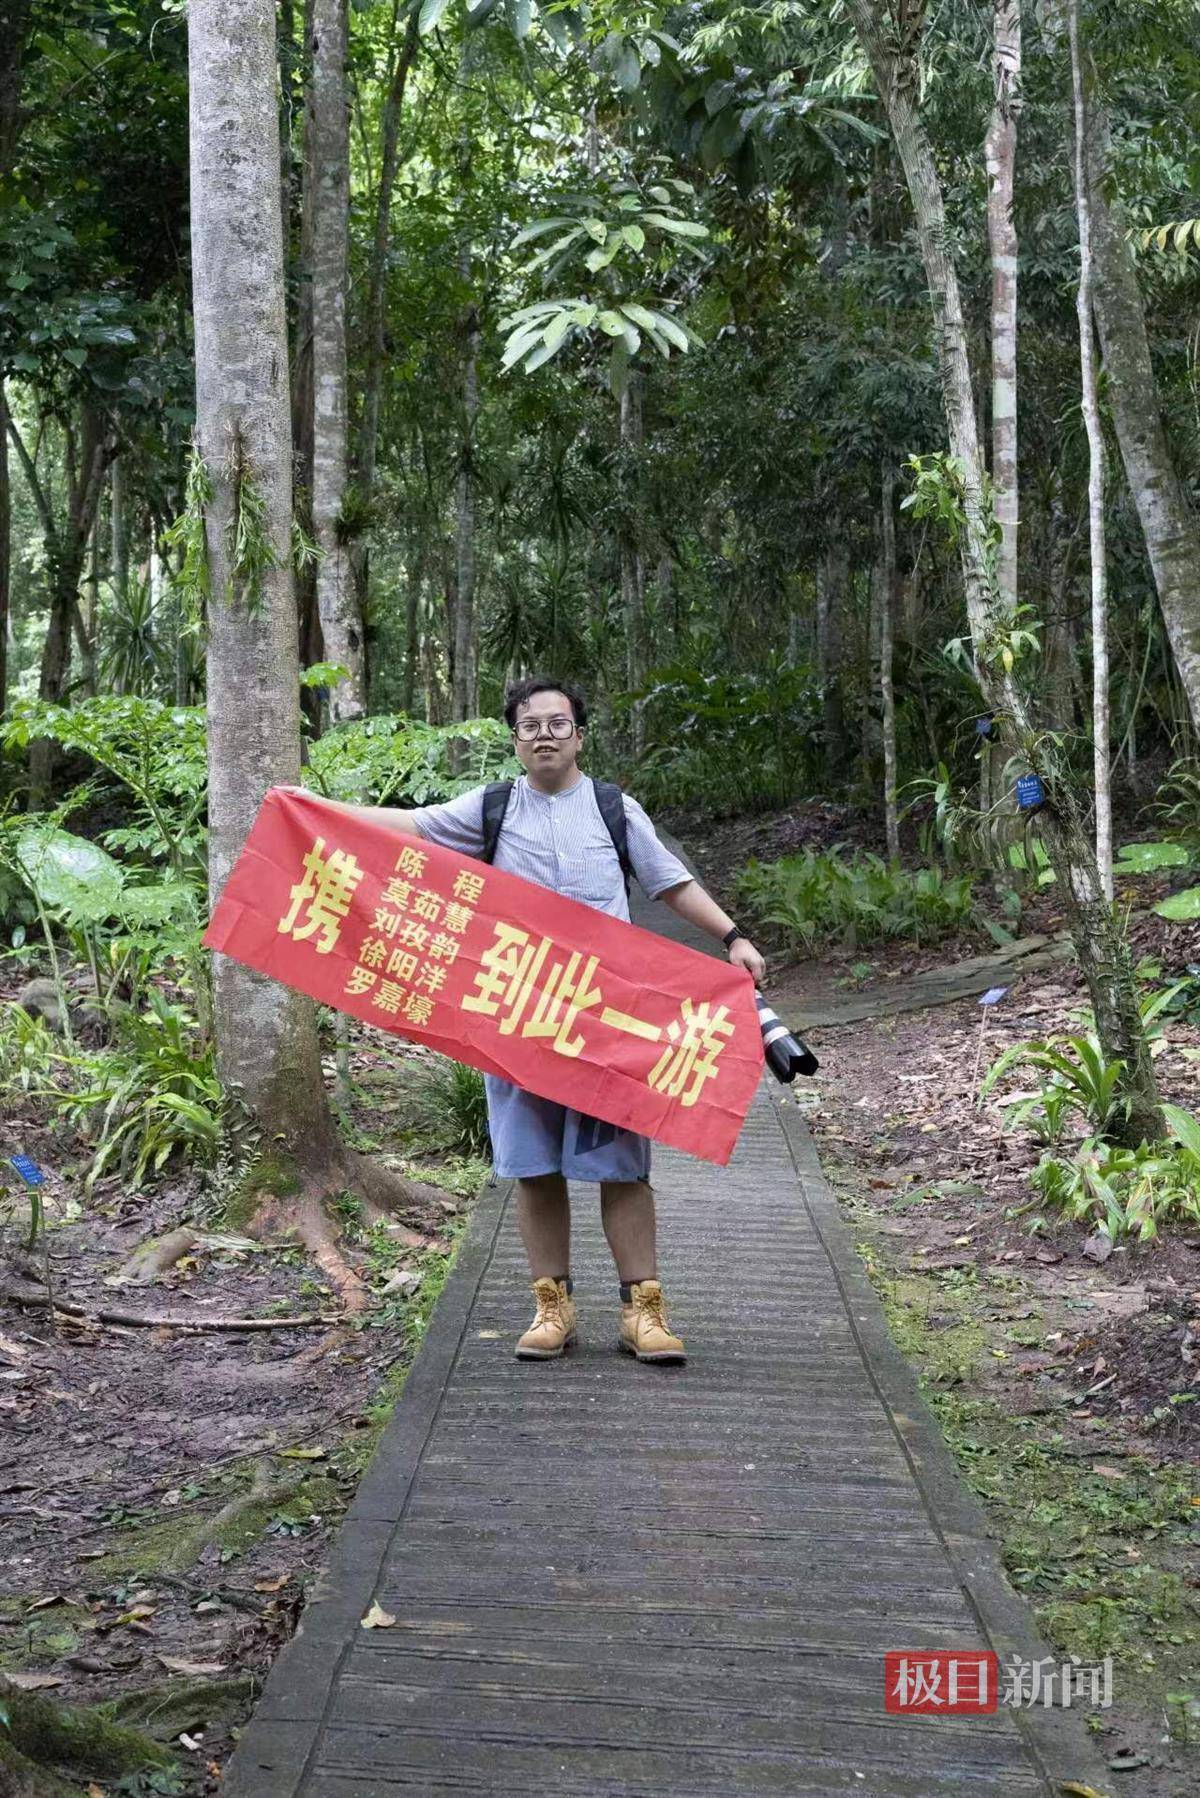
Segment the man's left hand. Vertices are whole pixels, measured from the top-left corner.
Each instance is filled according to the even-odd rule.
[[[765,979],[766,971],[765,959],[753,944],[747,938],[737,938],[729,949],[729,960],[731,965],[744,968],[751,974],[756,987],[761,987]]]

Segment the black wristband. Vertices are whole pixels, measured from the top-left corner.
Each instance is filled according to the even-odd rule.
[[[723,944],[728,950],[736,940],[741,939],[746,940],[743,932],[735,925],[722,938]]]

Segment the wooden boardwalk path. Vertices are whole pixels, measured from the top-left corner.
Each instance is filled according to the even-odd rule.
[[[517,1363],[511,1349],[529,1311],[527,1277],[506,1187],[484,1194],[403,1396],[294,1641],[282,1652],[227,1774],[230,1798],[378,1798],[398,1794],[729,1795],[865,1793],[876,1798],[1048,1794],[1065,1778],[1096,1780],[1095,1766],[1073,1713],[1001,1710],[995,1717],[908,1719],[884,1714],[884,1650],[988,1648],[1033,1659],[1041,1652],[1026,1608],[1006,1586],[976,1507],[959,1483],[859,1266],[796,1108],[764,1082],[729,1170],[656,1150],[662,1282],[692,1359],[681,1369],[645,1367],[616,1352],[617,1293],[593,1187],[575,1194],[573,1266],[581,1324],[579,1346],[559,1363]],[[359,1623],[374,1598],[397,1619],[393,1629],[364,1631]],[[687,936],[661,905],[638,920]]]

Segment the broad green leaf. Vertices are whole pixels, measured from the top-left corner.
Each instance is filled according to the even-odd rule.
[[[540,322],[528,323],[520,329],[514,332],[508,341],[501,359],[501,369],[509,369],[542,340],[543,328]]]
[[[1171,921],[1193,921],[1200,917],[1200,886],[1195,886],[1172,895],[1155,906],[1154,911],[1159,915]]]
[[[558,349],[571,327],[572,322],[570,313],[564,310],[555,317],[546,328],[543,335],[543,340],[545,344],[552,352]]]
[[[18,831],[15,847],[16,860],[46,909],[66,915],[81,923],[106,921],[118,911],[125,882],[121,866],[96,844],[62,830],[31,826]]]
[[[1200,1119],[1196,1115],[1168,1102],[1162,1108],[1171,1136],[1194,1156],[1200,1160]]]
[[[450,0],[423,0],[418,21],[418,31],[422,36],[435,29],[450,4]]]
[[[566,227],[574,227],[579,229],[578,221],[568,216],[557,216],[539,220],[521,230],[512,241],[511,248],[515,249],[552,231]]]
[[[672,218],[660,213],[644,213],[643,224],[674,234],[696,239],[706,238],[709,234],[707,227],[694,221],[680,218]]]
[[[589,328],[596,320],[598,309],[596,305],[590,303],[574,307],[569,314],[571,323],[582,328]]]
[[[614,337],[623,337],[628,329],[627,323],[616,310],[609,309],[600,312],[596,321],[600,329],[608,335]]]
[[[1114,866],[1114,871],[1124,873],[1139,873],[1152,872],[1168,867],[1188,865],[1192,858],[1186,847],[1177,841],[1131,843],[1122,846]]]
[[[602,245],[606,242],[608,235],[607,226],[600,220],[592,216],[583,220],[583,228],[598,244]]]
[[[528,359],[524,366],[524,372],[528,374],[534,372],[552,359],[557,352],[558,344],[551,346],[547,345],[543,342]]]
[[[622,235],[626,243],[634,250],[640,252],[645,246],[645,233],[639,225],[630,224],[622,227]]]

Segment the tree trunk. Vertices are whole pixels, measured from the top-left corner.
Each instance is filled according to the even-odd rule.
[[[3,379],[0,379],[0,717],[5,713],[7,686],[7,658],[10,627],[11,560],[11,500],[8,455],[7,407]]]
[[[840,540],[826,549],[817,573],[816,652],[818,686],[822,697],[824,747],[827,779],[834,784],[839,782],[845,770],[844,707],[842,676],[842,628],[848,596],[850,572],[848,550]]]
[[[7,417],[8,435],[17,452],[42,525],[46,569],[48,620],[39,673],[39,698],[56,705],[64,698],[70,662],[71,634],[78,608],[78,590],[90,536],[95,524],[104,479],[113,450],[104,419],[94,407],[83,406],[78,438],[70,425],[64,429],[64,455],[67,491],[66,519],[57,519],[32,459],[10,413]],[[47,738],[36,738],[30,743],[28,808],[39,811],[48,802],[55,759],[55,745]]]
[[[387,276],[392,202],[398,164],[399,130],[407,81],[419,48],[419,7],[410,12],[402,44],[396,57],[382,113],[380,181],[376,198],[374,228],[367,283],[365,330],[366,346],[360,416],[354,457],[357,484],[366,503],[370,500],[374,485],[383,376],[385,364]]]
[[[316,597],[326,660],[344,666],[348,676],[330,690],[330,715],[335,722],[360,717],[365,713],[363,631],[350,555],[342,525],[347,479],[347,361],[345,311],[348,270],[349,193],[349,116],[346,86],[348,43],[347,0],[314,0],[309,145],[311,159],[304,178],[312,196],[312,519],[317,546]]]
[[[619,554],[626,657],[626,683],[630,694],[637,692],[643,683],[645,671],[645,587],[644,566],[637,527],[637,495],[640,476],[639,465],[643,441],[643,408],[642,375],[630,368],[620,400],[619,435],[621,510]],[[631,747],[635,756],[641,753],[644,737],[644,710],[642,702],[634,700],[630,712]]]
[[[118,455],[113,459],[110,478],[110,521],[111,539],[110,562],[110,583],[115,603],[120,604],[124,599],[128,584],[128,552],[127,511],[125,489],[125,470],[122,458]]]
[[[895,495],[895,474],[890,462],[883,472],[880,515],[881,531],[880,554],[876,569],[878,587],[879,657],[884,775],[883,788],[886,841],[889,861],[898,864],[900,853],[898,828],[896,722],[893,671],[896,588]]]
[[[1081,57],[1086,106],[1086,165],[1095,280],[1092,296],[1103,352],[1109,402],[1126,474],[1138,512],[1171,646],[1195,729],[1200,731],[1200,522],[1175,469],[1164,431],[1148,340],[1144,309],[1123,209],[1113,193],[1109,123],[1085,46]]]
[[[192,260],[197,382],[197,443],[214,487],[205,522],[211,585],[208,636],[210,891],[216,901],[268,787],[297,782],[300,770],[297,627],[291,558],[292,478],[281,217],[273,0],[191,0],[189,17]],[[275,1164],[275,1184],[299,1196],[283,1212],[348,1304],[362,1304],[364,1289],[340,1257],[321,1198],[347,1184],[375,1190],[393,1183],[342,1149],[333,1127],[323,1086],[314,1007],[308,999],[219,954],[214,961],[214,1017],[220,1073],[227,1092],[246,1105]],[[230,553],[239,505],[250,484],[257,492],[274,562],[251,583]]]
[[[1104,515],[1105,453],[1098,392],[1093,315],[1093,275],[1090,208],[1086,167],[1088,97],[1085,92],[1080,54],[1077,0],[1067,0],[1075,129],[1075,180],[1080,256],[1077,303],[1081,372],[1081,398],[1089,451],[1088,506],[1091,592],[1094,774],[1096,857],[1106,897],[1111,902],[1113,895],[1106,540]]]
[[[995,0],[993,62],[995,102],[984,150],[989,188],[987,214],[991,257],[992,389],[992,473],[994,515],[1001,534],[996,561],[1000,602],[1011,612],[1018,599],[1017,308],[1018,248],[1013,216],[1013,197],[1018,115],[1021,97],[1021,0]]]
[[[984,473],[973,401],[973,385],[956,268],[951,256],[941,187],[932,148],[917,107],[919,18],[915,28],[896,21],[888,0],[847,0],[848,10],[884,101],[909,188],[933,313],[935,337],[951,451],[961,465],[963,525],[959,532],[960,556],[978,678],[986,700],[998,720],[1005,745],[1042,771],[1047,799],[1038,817],[1080,964],[1088,985],[1099,1039],[1106,1057],[1124,1063],[1119,1089],[1127,1108],[1119,1128],[1123,1141],[1161,1138],[1165,1128],[1142,1024],[1128,943],[1104,895],[1090,834],[1085,828],[1072,772],[1034,728],[1025,692],[1016,679],[1007,637],[1011,622],[1003,609],[988,551],[989,519],[984,496]]]
[[[476,574],[475,531],[475,428],[478,411],[478,356],[481,325],[475,300],[469,298],[463,322],[462,429],[456,486],[455,572],[452,629],[453,660],[451,704],[455,722],[472,717],[475,710],[475,655],[474,626]],[[459,275],[465,289],[469,289],[472,275],[469,245],[460,248]]]

